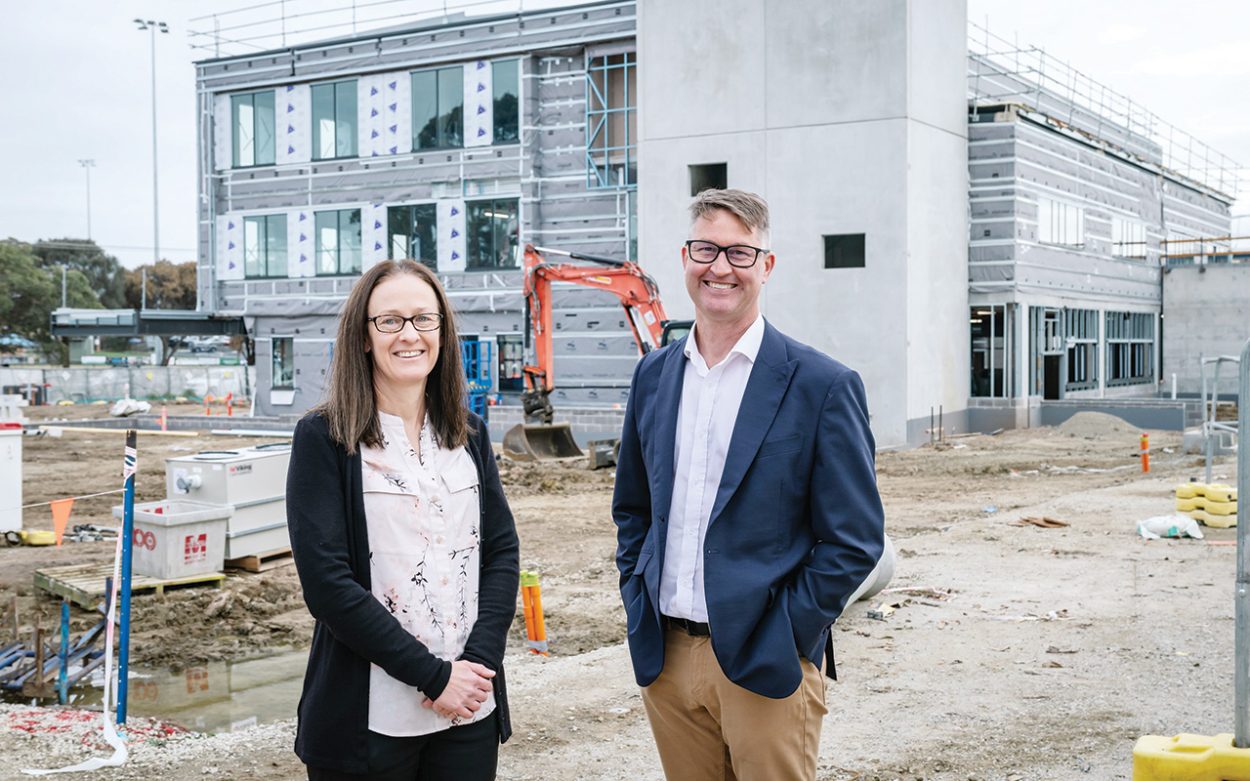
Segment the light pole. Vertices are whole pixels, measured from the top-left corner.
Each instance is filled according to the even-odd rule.
[[[86,176],[87,236],[89,242],[91,239],[91,209],[90,186],[90,168],[95,165],[94,159],[79,159],[78,162],[84,169]]]
[[[156,79],[155,46],[155,37],[157,32],[164,33],[169,33],[168,25],[162,21],[134,19],[139,31],[149,31],[151,44],[152,102],[152,137],[153,169],[154,253],[154,263],[159,262],[160,258],[159,241],[159,211],[158,180],[157,145],[157,102]]]

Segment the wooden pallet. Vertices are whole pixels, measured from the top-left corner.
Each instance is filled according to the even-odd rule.
[[[94,564],[61,566],[42,569],[34,571],[34,583],[37,588],[67,599],[87,609],[93,609],[105,599],[106,579],[112,576],[112,562]],[[216,572],[177,578],[163,579],[132,573],[131,586],[132,594],[152,592],[159,596],[168,588],[210,585],[219,587],[225,578],[224,573]]]
[[[293,556],[290,548],[286,547],[249,556],[226,560],[225,564],[227,567],[241,569],[249,572],[258,573],[293,564]]]

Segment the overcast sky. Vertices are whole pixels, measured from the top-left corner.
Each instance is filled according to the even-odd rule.
[[[268,0],[45,0],[32,4],[8,1],[0,31],[0,71],[7,107],[0,118],[0,236],[29,241],[87,235],[86,170],[77,161],[91,158],[91,237],[131,267],[153,259],[151,34],[137,30],[133,18],[166,20],[172,32],[156,36],[161,255],[178,262],[196,258],[196,146],[194,61],[212,54],[191,49],[189,30],[212,30],[213,19],[194,19],[217,12],[220,28],[276,17],[282,4]],[[1141,103],[1163,119],[1191,133],[1246,166],[1250,166],[1250,107],[1244,97],[1250,71],[1243,38],[1250,25],[1250,3],[1232,0],[1191,0],[1179,6],[1171,0],[969,0],[969,18],[1010,40],[1039,45],[1093,79]],[[349,25],[353,4],[362,30],[371,16],[440,12],[442,0],[337,0],[287,0],[290,31],[325,24]],[[553,0],[503,0],[493,6],[475,1],[472,12],[548,5]],[[276,23],[228,32],[238,38],[279,32]],[[280,45],[277,37],[234,46],[229,52]],[[350,26],[332,30],[292,37],[304,39],[350,33]],[[1242,169],[1242,196],[1250,195],[1250,176]],[[252,13],[228,13],[234,9],[262,5]],[[385,25],[399,24],[403,19],[386,18]],[[466,0],[449,0],[448,6],[463,5]]]

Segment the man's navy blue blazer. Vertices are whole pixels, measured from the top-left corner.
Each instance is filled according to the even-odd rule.
[[[704,543],[704,582],[712,647],[723,671],[734,683],[766,697],[783,698],[797,690],[802,678],[800,655],[820,667],[828,651],[827,672],[834,675],[830,626],[841,613],[846,600],[874,568],[883,550],[884,516],[875,481],[874,448],[863,385],[857,373],[825,355],[786,336],[768,323],[739,408]],[[637,684],[647,686],[659,676],[664,663],[664,633],[659,612],[659,591],[674,480],[674,447],[686,360],[684,339],[644,357],[634,372],[621,440],[612,507],[619,543],[616,557],[628,626],[628,640]]]

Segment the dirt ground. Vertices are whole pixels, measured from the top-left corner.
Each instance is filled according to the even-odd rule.
[[[1137,520],[1171,513],[1173,486],[1201,474],[1201,459],[1181,454],[1179,432],[1151,432],[1152,472],[1142,475],[1136,456],[1140,432],[1109,416],[1084,413],[1064,426],[958,438],[933,446],[878,454],[878,479],[898,557],[891,591],[850,607],[835,628],[839,681],[829,681],[818,777],[830,781],[1129,779],[1134,739],[1143,734],[1216,733],[1232,730],[1234,546],[1235,530],[1203,528],[1205,539],[1144,541],[1134,533]],[[501,467],[522,540],[522,567],[541,571],[551,657],[528,656],[518,616],[507,666],[516,735],[501,751],[500,779],[658,779],[662,777],[623,642],[624,622],[616,588],[610,471],[589,472],[569,463],[541,468],[504,462]],[[188,589],[135,600],[133,658],[136,664],[172,666],[253,657],[306,646],[311,630],[292,567],[259,574],[231,573],[223,589]],[[127,766],[94,774],[111,779],[303,779],[292,750],[291,719],[212,737],[168,731],[145,721]],[[61,438],[26,438],[25,503],[112,489],[119,484],[121,435],[66,432]],[[90,755],[88,727],[51,731],[48,710],[0,704],[0,778],[16,778],[19,766],[55,767]],[[17,594],[21,619],[51,625],[58,602],[32,588],[32,571],[44,565],[109,559],[111,543],[74,543],[60,548],[0,548],[0,613]],[[139,436],[139,500],[163,498],[164,456],[269,440]],[[113,524],[109,510],[119,495],[77,503],[71,523]],[[51,528],[47,507],[26,511],[27,528]],[[1018,524],[1021,518],[1045,516],[1071,524],[1057,529]],[[1235,463],[1219,461],[1215,473],[1235,482]],[[94,620],[86,611],[76,611],[79,626]]]

